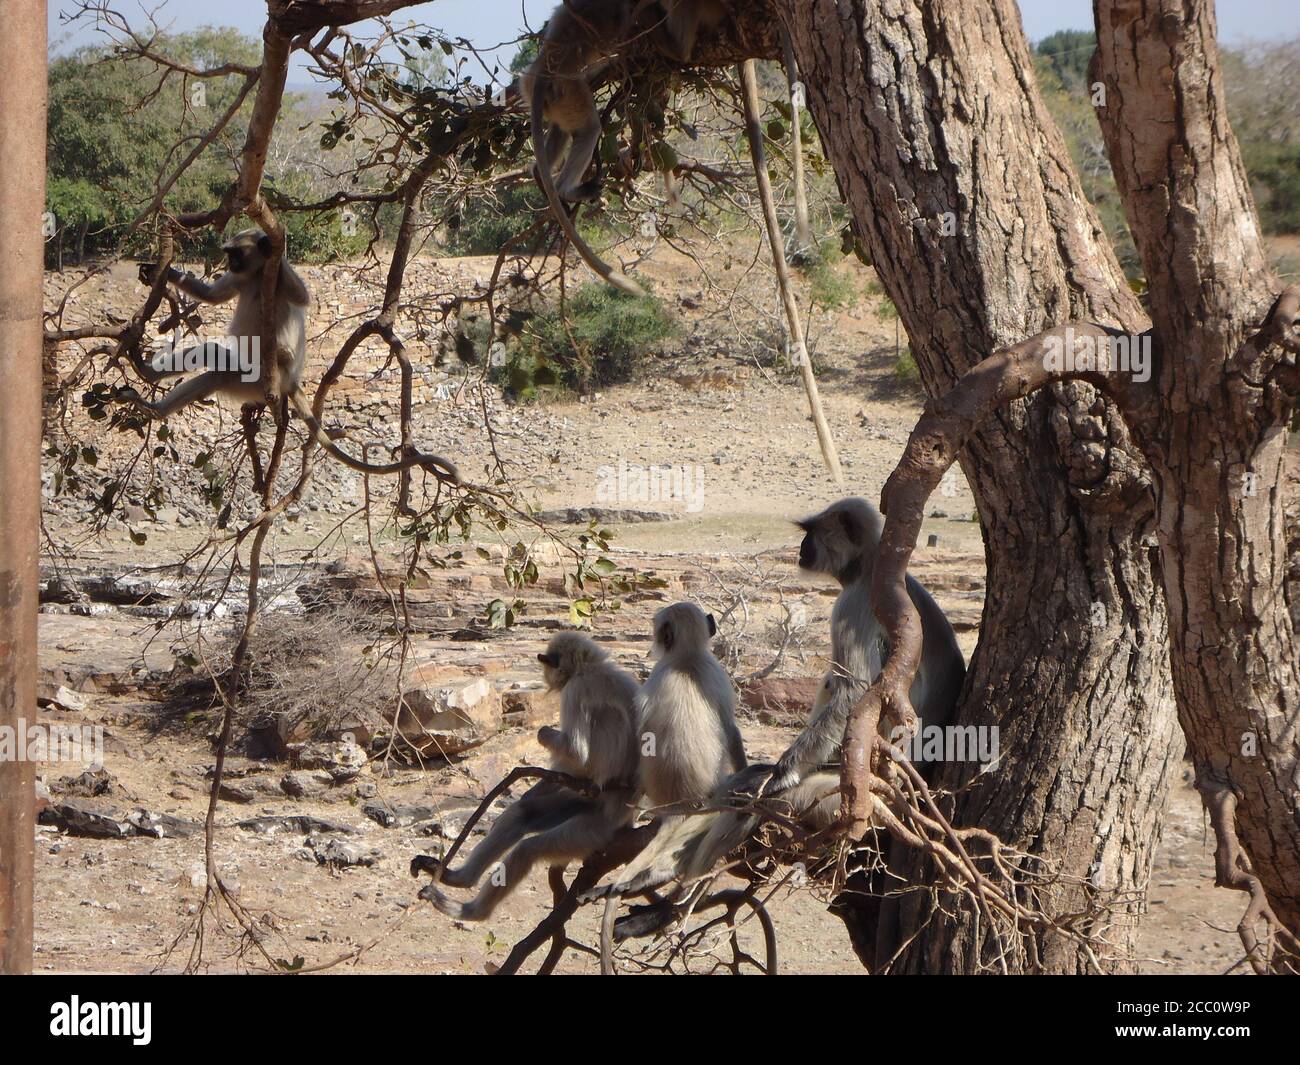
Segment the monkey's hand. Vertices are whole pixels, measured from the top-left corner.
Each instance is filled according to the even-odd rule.
[[[565,749],[565,738],[563,733],[558,729],[551,726],[543,726],[538,729],[537,738],[539,743],[548,750]]]
[[[793,787],[801,781],[802,775],[797,766],[783,757],[775,766],[771,775],[761,789],[760,795],[764,796],[777,795]]]
[[[159,264],[155,263],[140,263],[138,268],[139,276],[139,280],[141,283],[152,287],[156,280]],[[171,281],[176,273],[174,268],[168,266],[167,276],[167,280]]]

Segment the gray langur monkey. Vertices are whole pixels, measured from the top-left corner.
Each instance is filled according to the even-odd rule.
[[[716,25],[727,13],[720,0],[566,0],[554,9],[542,33],[536,58],[518,80],[518,90],[528,106],[537,173],[553,213],[565,235],[589,266],[606,282],[632,295],[645,295],[640,286],[599,258],[577,231],[564,203],[598,199],[601,183],[599,173],[589,182],[583,179],[594,158],[601,133],[600,117],[591,83],[614,56],[639,34],[649,31],[666,54],[685,63],[691,56],[700,27]],[[657,13],[647,30],[641,26],[650,9]]]
[[[227,343],[211,341],[176,354],[176,362],[183,367],[202,365],[208,368],[168,391],[156,404],[146,401],[131,387],[119,389],[118,396],[152,418],[166,418],[194,402],[218,395],[247,407],[265,403],[265,374],[270,360],[285,352],[289,360],[278,382],[319,445],[350,468],[370,472],[393,472],[418,463],[440,478],[460,482],[455,465],[438,456],[409,457],[380,467],[357,461],[337,447],[321,427],[300,387],[306,358],[306,317],[311,298],[305,283],[283,254],[280,259],[276,288],[275,334],[269,339],[263,336],[262,295],[263,270],[272,253],[272,239],[258,227],[235,234],[221,246],[227,258],[227,269],[210,283],[169,266],[166,281],[187,295],[210,305],[236,301],[226,338],[257,356],[256,370],[245,379],[238,355]],[[151,285],[157,280],[157,263],[141,263],[139,269],[140,282]],[[155,372],[158,378],[188,372],[174,368]]]
[[[734,719],[736,695],[729,676],[710,650],[709,641],[717,633],[715,620],[694,604],[682,602],[661,609],[653,619],[654,652],[660,657],[637,697],[640,748],[639,787],[650,808],[708,800],[722,784],[748,766],[742,737]],[[659,826],[650,845],[626,867],[608,895],[630,894],[664,880],[659,874],[664,854],[680,850],[679,835],[692,836],[699,819],[688,814],[669,813],[659,818]]]
[[[828,827],[835,820],[839,805],[839,767],[822,768],[837,755],[849,713],[879,674],[888,651],[887,638],[871,607],[871,583],[884,520],[874,506],[860,498],[848,498],[797,524],[805,533],[799,552],[800,569],[834,576],[842,586],[831,616],[832,665],[818,693],[806,727],[775,766],[752,765],[717,788],[716,799],[738,805],[758,796],[788,804],[792,814],[814,831]],[[721,811],[684,818],[672,833],[657,835],[635,861],[638,876],[620,890],[646,889],[676,879],[686,884],[710,873],[721,859],[745,842],[759,824],[753,814]],[[922,620],[923,640],[922,660],[909,694],[923,725],[946,725],[952,720],[966,669],[952,626],[928,592],[910,575],[906,585]],[[644,926],[652,931],[663,922],[647,921]]]
[[[603,789],[601,796],[589,797],[547,780],[535,785],[497,819],[491,830],[459,867],[452,868],[425,854],[412,860],[410,873],[433,872],[434,880],[419,893],[452,918],[470,921],[486,920],[540,860],[556,866],[587,857],[608,845],[618,830],[633,820],[637,763],[635,717],[636,679],[609,659],[604,650],[579,632],[562,632],[553,637],[544,653],[538,655],[548,689],[561,692],[560,727],[543,726],[537,738],[551,755],[554,769],[592,781]],[[448,898],[437,886],[472,887],[494,865],[488,884],[468,903]]]
[[[736,695],[731,680],[708,646],[717,630],[715,620],[694,604],[682,602],[661,609],[653,620],[654,650],[659,659],[637,695],[638,727],[641,744],[639,779],[641,791],[652,807],[708,798],[719,783],[748,765],[742,738],[735,721]]]
[[[873,573],[884,519],[872,504],[859,498],[846,498],[798,524],[805,534],[799,553],[800,569],[833,576],[843,588],[833,607],[831,619],[832,664],[815,701],[807,726],[778,762],[767,793],[789,789],[836,755],[851,711],[879,675],[889,651],[888,639],[871,606]],[[965,663],[949,620],[925,588],[908,574],[906,582],[909,595],[921,618],[923,643],[920,663],[908,695],[923,726],[944,726],[952,720],[965,677]]]

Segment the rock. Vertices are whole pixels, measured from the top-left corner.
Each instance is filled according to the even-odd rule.
[[[369,867],[375,865],[382,855],[378,850],[363,851],[359,845],[332,838],[322,840],[310,836],[305,842],[318,864],[335,869],[347,867]]]
[[[52,785],[51,790],[55,795],[90,798],[113,793],[116,780],[106,769],[88,769],[77,777],[63,777]]]
[[[385,801],[365,803],[361,810],[366,817],[385,828],[400,827],[408,827],[418,822],[427,821],[437,817],[439,811],[435,807],[423,805],[395,805]]]
[[[53,686],[47,682],[38,684],[36,705],[70,712],[81,712],[87,709],[88,703],[87,699],[78,693],[62,685]]]
[[[535,689],[515,688],[502,692],[502,722],[504,727],[530,727],[558,719],[559,701],[556,694],[540,688]]]
[[[410,688],[402,695],[402,710],[397,718],[396,727],[402,739],[423,756],[451,756],[482,744],[501,727],[501,700],[488,681],[482,677],[461,679],[453,683],[430,684]],[[418,682],[425,667],[418,667],[412,677]]]
[[[110,808],[98,808],[76,801],[51,803],[40,815],[40,823],[55,826],[70,835],[94,838],[126,838],[134,834],[134,829],[121,813]]]
[[[303,719],[290,719],[287,715],[277,714],[256,720],[249,728],[247,750],[250,757],[284,759],[290,756],[296,744],[305,743],[310,737],[310,730]]]
[[[621,524],[631,524],[673,521],[675,516],[668,512],[620,508],[598,507],[578,507],[542,511],[537,516],[540,521],[550,524],[587,525],[594,522],[600,525]]]
[[[39,600],[41,604],[53,603],[61,604],[84,603],[88,601],[88,597],[74,578],[56,574],[50,577],[48,581],[43,582],[40,589]]]
[[[155,813],[143,809],[139,809],[128,815],[128,820],[135,829],[137,834],[156,838],[173,837],[189,837],[201,830],[201,826],[196,823],[176,818],[170,815]]]
[[[40,814],[40,823],[54,825],[71,835],[95,838],[128,838],[134,836],[147,836],[155,838],[191,836],[200,830],[199,824],[142,809],[124,815],[110,807],[99,807],[75,800],[53,803]]]
[[[743,703],[752,710],[770,713],[795,714],[805,718],[811,710],[823,680],[819,677],[783,678],[770,676],[745,684],[740,692]]]
[[[257,797],[258,791],[249,781],[236,781],[228,782],[223,780],[218,794],[221,800],[242,804],[252,803]]]
[[[327,770],[296,770],[284,774],[280,781],[281,790],[287,795],[298,798],[320,795],[328,791],[335,784],[332,776]]]
[[[320,770],[328,773],[333,784],[341,784],[356,778],[367,767],[367,754],[355,741],[342,740],[305,745],[298,753],[295,760],[298,768],[308,770]]]
[[[42,781],[38,779],[35,783],[34,794],[33,813],[35,818],[39,821],[43,812],[51,807],[51,795],[48,789]]]
[[[264,835],[273,835],[285,831],[301,834],[316,833],[360,834],[360,829],[308,815],[268,815],[237,822],[236,827]]]

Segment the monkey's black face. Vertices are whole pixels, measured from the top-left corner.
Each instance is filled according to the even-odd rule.
[[[798,561],[799,568],[806,570],[815,570],[817,554],[815,540],[812,531],[806,531],[800,546]]]
[[[542,667],[543,678],[548,690],[555,691],[563,688],[569,679],[567,674],[561,667],[561,657],[555,653],[538,653],[537,658]]]
[[[226,253],[229,271],[239,274],[254,272],[260,268],[269,256],[271,251],[271,240],[259,229],[252,229],[236,234],[230,241],[223,245],[223,251]]]

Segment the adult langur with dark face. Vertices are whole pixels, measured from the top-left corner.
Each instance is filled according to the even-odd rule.
[[[792,812],[814,831],[832,824],[838,809],[839,766],[835,763],[849,714],[881,672],[890,645],[871,607],[871,583],[884,520],[874,506],[862,499],[847,498],[798,523],[805,534],[799,552],[799,568],[834,577],[842,587],[831,616],[831,664],[814,703],[807,725],[775,766],[754,765],[720,785],[713,799],[720,805],[740,805],[756,795],[788,803]],[[619,886],[628,895],[677,878],[686,883],[709,874],[725,856],[740,847],[759,824],[756,815],[722,811],[684,818],[673,834],[656,836],[636,860],[637,877],[625,876]],[[964,682],[965,664],[950,622],[928,592],[909,575],[906,586],[922,621],[923,645],[921,664],[909,694],[923,727],[950,724]],[[625,922],[618,937],[655,930],[656,921],[648,919],[639,922]]]
[[[566,0],[554,9],[542,33],[537,56],[516,83],[528,107],[538,176],[557,222],[584,260],[604,281],[632,295],[644,295],[639,285],[601,260],[577,231],[564,203],[598,200],[601,186],[599,174],[587,181],[586,174],[594,159],[602,128],[591,82],[607,68],[609,61],[640,35],[647,34],[668,57],[680,62],[689,61],[700,26],[716,26],[727,12],[720,0]]]
[[[583,634],[563,631],[552,638],[545,652],[538,655],[549,690],[561,692],[560,728],[545,726],[538,731],[538,741],[551,753],[553,769],[593,782],[603,790],[597,797],[581,795],[557,783],[544,781],[535,785],[497,819],[491,830],[459,867],[445,866],[432,856],[420,855],[411,861],[410,873],[432,872],[434,879],[419,892],[445,914],[466,921],[486,920],[540,860],[555,866],[583,859],[604,848],[635,815],[637,756],[634,703],[638,688],[636,679],[609,659],[604,650]],[[471,887],[491,868],[488,883],[473,900],[462,902],[448,897],[438,886]]]
[[[283,254],[280,259],[275,289],[274,334],[263,336],[262,292],[264,268],[272,253],[272,239],[259,228],[240,231],[223,244],[228,268],[211,283],[169,266],[166,280],[180,291],[206,304],[221,304],[236,300],[226,337],[173,353],[172,365],[154,373],[158,378],[180,374],[201,366],[207,368],[169,391],[158,402],[147,402],[132,388],[120,388],[118,395],[151,417],[166,418],[194,402],[217,396],[247,407],[265,403],[267,367],[281,352],[287,357],[279,385],[322,448],[351,468],[370,473],[388,473],[419,464],[443,480],[460,481],[455,465],[437,455],[408,456],[397,462],[376,466],[353,459],[334,444],[320,425],[302,391],[301,382],[306,359],[306,321],[311,298],[305,283]],[[153,285],[157,276],[158,264],[142,263],[139,268],[140,282]]]

